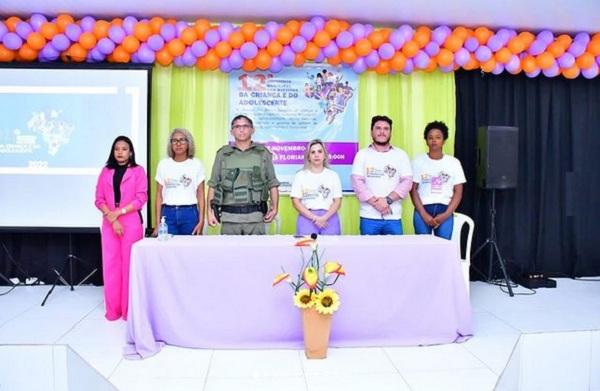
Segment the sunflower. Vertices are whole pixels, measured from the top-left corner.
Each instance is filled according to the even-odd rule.
[[[294,304],[295,305],[299,308],[304,309],[312,307],[314,304],[314,300],[315,296],[307,289],[301,289],[297,292],[296,292],[293,298]]]
[[[314,306],[317,311],[322,314],[331,314],[339,308],[340,302],[338,294],[334,290],[330,289],[326,289],[316,296]]]

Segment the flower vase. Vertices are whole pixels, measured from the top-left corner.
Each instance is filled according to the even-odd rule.
[[[332,315],[322,315],[313,308],[303,309],[303,322],[304,338],[305,354],[308,359],[323,359],[327,357],[327,351],[331,327]]]

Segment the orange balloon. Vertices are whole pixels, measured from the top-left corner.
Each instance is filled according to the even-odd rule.
[[[178,56],[182,55],[185,51],[186,47],[184,43],[179,39],[173,39],[167,43],[167,49],[171,55],[175,57]]]
[[[600,55],[600,38],[598,39],[592,39],[588,44],[586,51],[595,56],[596,56]]]
[[[447,48],[453,52],[455,52],[461,48],[463,44],[463,39],[461,39],[458,35],[452,34],[446,38],[446,39],[443,45],[443,47]]]
[[[513,54],[508,48],[504,47],[497,51],[494,56],[497,61],[504,64],[508,63],[511,59]]]
[[[205,57],[201,57],[197,59],[196,63],[196,67],[200,70],[204,71],[208,70],[208,67],[206,63]]]
[[[550,53],[556,58],[560,57],[560,56],[566,52],[567,47],[562,44],[562,43],[558,41],[553,41],[546,49],[546,51]]]
[[[339,23],[340,23],[340,27],[341,31],[344,31],[349,29],[350,27],[350,23],[344,20],[340,20]]]
[[[317,32],[313,38],[313,42],[317,45],[322,48],[327,46],[331,42],[331,38],[327,32],[323,30],[321,30]]]
[[[238,30],[236,30],[231,33],[228,38],[228,41],[232,48],[238,49],[239,48],[245,43],[245,39],[243,34]]]
[[[424,70],[424,71],[429,73],[432,72],[437,69],[438,65],[438,64],[435,58],[430,58],[430,59],[427,65]]]
[[[446,67],[452,64],[454,60],[454,54],[449,50],[444,48],[440,49],[440,50],[437,55],[437,62],[440,66],[445,67]]]
[[[294,62],[294,66],[298,67],[302,67],[303,66],[305,62],[305,58],[302,53],[297,53],[295,56]]]
[[[196,31],[198,35],[198,39],[203,39],[206,32],[211,29],[211,25],[209,21],[205,19],[197,19],[194,24],[194,28]]]
[[[318,57],[320,53],[320,49],[316,44],[312,42],[308,42],[305,49],[303,53],[304,57],[308,60],[314,60]]]
[[[150,25],[148,23],[144,22],[139,22],[134,25],[133,31],[133,35],[141,42],[144,42],[148,40],[148,39],[152,33],[152,29]]]
[[[165,22],[163,18],[158,16],[155,16],[150,19],[148,23],[151,29],[153,34],[158,34],[160,31],[162,26]]]
[[[240,30],[242,33],[246,41],[252,41],[254,36],[254,35],[258,29],[258,28],[255,23],[247,22],[245,23],[244,23],[240,26]]]
[[[57,16],[56,20],[56,24],[60,32],[64,32],[67,26],[71,24],[75,23],[74,19],[71,15],[65,14],[61,14]]]
[[[34,33],[29,34],[27,38],[27,43],[32,49],[37,50],[41,50],[44,46],[46,44],[46,40],[41,33],[37,32],[32,32]]]
[[[472,53],[470,56],[469,61],[462,67],[466,70],[473,70],[479,68],[479,62]]]
[[[328,63],[334,66],[340,65],[342,61],[340,56],[339,53],[336,56],[332,57],[328,57],[327,60]]]
[[[89,50],[93,48],[96,44],[97,42],[96,36],[91,32],[85,32],[80,35],[79,39],[79,43],[84,49]]]
[[[466,28],[462,26],[458,26],[453,30],[452,35],[455,35],[463,41],[467,39],[468,37],[468,31]]]
[[[475,29],[474,34],[474,35],[477,39],[480,45],[486,44],[489,39],[493,34],[493,32],[486,27],[479,27]]]
[[[59,33],[59,31],[58,27],[54,23],[46,22],[40,26],[40,28],[39,32],[48,40],[52,39],[55,35]]]
[[[365,38],[362,38],[356,42],[354,47],[355,49],[356,54],[360,56],[365,56],[369,54],[372,50],[373,49],[372,44],[370,40]]]
[[[401,51],[406,57],[411,58],[415,56],[418,52],[419,48],[418,44],[414,41],[410,40],[404,44]]]
[[[544,52],[537,56],[536,59],[537,65],[542,69],[546,69],[550,68],[554,64],[555,58],[553,55],[548,52]]]
[[[191,45],[197,40],[198,36],[197,32],[194,28],[188,27],[181,32],[179,39],[180,38],[183,43],[189,46]]]
[[[139,43],[138,39],[133,36],[126,36],[123,40],[120,46],[128,53],[130,54],[135,52],[139,47],[140,45],[140,41]]]
[[[171,64],[173,60],[173,57],[169,52],[166,47],[156,52],[156,60],[159,64],[163,66],[167,66]]]
[[[560,34],[556,39],[556,41],[561,43],[564,46],[568,48],[571,44],[573,40],[569,35],[565,34]]]
[[[206,53],[205,58],[208,69],[212,70],[216,70],[219,66],[221,61],[214,49],[211,49]]]
[[[580,73],[580,68],[576,65],[575,64],[569,68],[565,69],[562,69],[561,73],[565,78],[570,79],[574,79],[578,77]]]
[[[583,54],[578,57],[577,56],[576,63],[580,69],[586,69],[594,65],[594,56],[588,52],[584,52]]]
[[[284,26],[278,30],[276,34],[276,38],[281,44],[286,45],[290,43],[294,36],[292,32],[288,27]]]
[[[17,24],[22,21],[19,17],[15,16],[10,16],[12,17],[7,18],[4,22],[6,26],[10,32],[15,32]]]
[[[507,46],[510,51],[514,54],[518,54],[525,50],[526,46],[523,40],[520,36],[516,36],[509,41]]]
[[[114,26],[122,26],[123,22],[123,19],[121,18],[115,18],[111,21],[111,25]]]
[[[324,29],[329,35],[332,39],[336,37],[341,31],[341,27],[340,22],[334,19],[331,19],[326,22]]]
[[[392,31],[392,29],[388,28],[383,28],[379,31],[381,32],[383,36],[384,42],[388,42],[389,41],[389,37]]]
[[[300,31],[301,25],[301,24],[299,21],[295,20],[289,20],[285,25],[285,27],[289,28],[293,35],[298,35]]]
[[[38,51],[33,49],[26,43],[25,43],[19,48],[18,53],[18,57],[22,60],[27,62],[32,61],[36,59],[38,54]]]
[[[526,55],[521,61],[521,66],[524,72],[529,73],[534,72],[538,67],[538,66],[534,57],[530,55]]]
[[[343,62],[348,64],[352,64],[356,61],[357,57],[357,55],[355,51],[350,47],[351,48],[340,49],[339,51],[340,57]]]
[[[222,41],[215,46],[215,52],[219,58],[223,58],[227,57],[231,54],[232,50],[232,48],[229,44],[228,42]]]
[[[519,32],[518,36],[524,44],[526,49],[527,48],[528,48],[534,40],[535,40],[536,36],[530,32],[525,31],[520,33]]]
[[[371,43],[374,49],[378,49],[385,41],[384,36],[381,32],[376,30],[369,34],[368,39]]]
[[[277,56],[281,54],[283,49],[283,45],[278,41],[277,40],[274,40],[270,41],[266,48],[269,55],[273,56],[273,57]]]
[[[493,72],[492,71],[494,70],[496,65],[496,61],[494,57],[491,57],[489,60],[484,62],[480,64],[481,70],[487,73]]]
[[[80,44],[76,43],[72,44],[67,50],[67,55],[70,60],[76,62],[81,62],[85,61],[87,54],[87,50],[84,49]]]
[[[15,55],[14,51],[7,49],[4,45],[0,43],[0,62],[10,62],[14,60],[15,59]]]
[[[255,58],[255,62],[258,69],[265,70],[269,69],[270,65],[271,67],[272,59],[271,57],[268,53],[266,49],[260,49],[257,54]]]
[[[424,26],[420,26],[416,31],[412,38],[419,46],[421,48],[425,47],[430,41],[431,39],[431,31],[428,27]]]
[[[404,69],[406,62],[406,57],[400,52],[396,52],[390,61],[390,67],[395,71],[400,71]]]
[[[243,64],[242,67],[243,70],[247,72],[252,72],[256,70],[257,68],[255,63],[253,59],[246,59]]]
[[[108,37],[108,32],[111,26],[111,25],[108,21],[104,20],[98,20],[94,25],[93,32],[97,40],[99,40],[102,38]]]
[[[379,62],[375,68],[376,73],[382,75],[388,74],[390,71],[390,65],[389,61],[385,60],[383,60]]]

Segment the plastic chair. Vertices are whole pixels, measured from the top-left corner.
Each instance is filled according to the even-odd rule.
[[[468,227],[465,249],[465,257],[460,259],[461,266],[468,294],[470,291],[470,279],[469,273],[471,261],[470,258],[472,238],[474,230],[474,221],[467,215],[454,212],[454,218],[453,231],[451,240],[457,244],[459,251],[462,250],[461,240],[462,238],[462,229],[465,223]]]

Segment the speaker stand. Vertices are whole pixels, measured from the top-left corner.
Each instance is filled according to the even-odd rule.
[[[492,269],[494,258],[496,258],[503,274],[508,290],[510,298],[514,296],[506,268],[505,262],[498,247],[497,243],[495,218],[496,216],[495,201],[496,189],[491,189],[490,218],[490,223],[489,236],[482,245],[479,246],[472,256],[474,260],[480,252],[487,246],[489,246],[488,251],[488,282],[490,281],[492,273]]]

